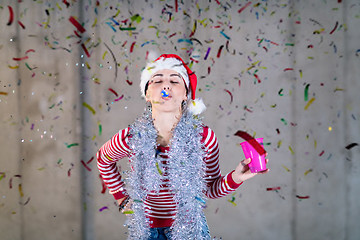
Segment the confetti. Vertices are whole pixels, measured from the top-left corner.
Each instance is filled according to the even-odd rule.
[[[233,95],[229,90],[225,89],[223,90],[228,93],[230,96],[230,105],[233,101]]]
[[[245,11],[243,10],[252,4],[251,0],[250,2],[249,2],[238,10],[239,15],[242,11]]]
[[[14,18],[14,14],[13,9],[11,6],[8,6],[9,14],[9,19],[7,25],[10,26],[13,22]]]
[[[311,104],[315,101],[315,100],[314,96],[313,98],[311,98],[304,108],[304,110],[307,110]]]
[[[354,147],[360,145],[357,143],[352,143],[348,145],[345,147],[345,148],[349,150],[353,148]]]
[[[105,206],[101,208],[100,207],[99,212],[101,212],[105,210],[109,208],[106,206]]]
[[[257,152],[261,155],[266,154],[266,152],[265,150],[252,136],[245,132],[240,130],[238,130],[234,135],[242,138],[246,141],[248,141]]]
[[[266,188],[266,191],[276,191],[281,189],[281,187],[279,186],[277,187],[272,187]]]
[[[66,147],[69,148],[76,146],[80,146],[79,145],[78,143],[74,143],[70,144],[65,143]]]
[[[333,33],[336,29],[338,26],[338,21],[336,21],[336,23],[332,31],[329,33],[330,35],[333,34]]]
[[[312,169],[308,169],[308,170],[304,172],[304,176],[308,176],[306,175],[313,171],[313,169]]]
[[[311,197],[309,196],[303,196],[297,195],[295,196],[299,199],[308,199]]]
[[[77,29],[80,33],[84,33],[86,31],[84,27],[83,29],[83,26],[72,16],[70,16],[69,20]]]
[[[88,108],[90,112],[91,111],[94,116],[96,113],[96,112],[90,105],[85,102],[83,102],[83,106],[87,108],[87,110]]]
[[[310,84],[308,84],[305,86],[304,93],[304,100],[305,102],[308,101],[308,92]]]

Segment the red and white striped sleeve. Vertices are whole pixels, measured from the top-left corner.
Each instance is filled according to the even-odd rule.
[[[129,127],[119,131],[117,134],[116,134],[101,147],[97,153],[97,165],[102,178],[108,189],[109,189],[109,193],[113,195],[115,199],[121,199],[127,195],[124,186],[121,175],[118,170],[116,163],[119,160],[125,157],[129,157],[131,152],[129,145],[128,147],[129,133]]]
[[[233,171],[222,177],[219,164],[219,151],[218,142],[215,134],[209,127],[205,126],[203,129],[203,137],[202,142],[204,143],[206,154],[204,159],[206,167],[206,175],[205,180],[208,186],[207,193],[206,191],[206,196],[212,199],[219,198],[224,196],[236,190],[242,183],[239,184],[235,183],[232,177],[232,173]]]

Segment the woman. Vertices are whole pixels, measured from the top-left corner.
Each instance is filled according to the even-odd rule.
[[[195,98],[197,78],[180,57],[174,54],[163,54],[143,70],[140,85],[141,91],[149,106],[146,112],[130,126],[120,131],[101,147],[97,154],[98,167],[104,181],[111,193],[118,202],[122,211],[128,213],[129,239],[211,239],[203,210],[206,198],[218,198],[226,195],[234,191],[246,180],[257,174],[250,173],[248,165],[251,159],[245,159],[231,172],[222,177],[219,166],[219,152],[217,139],[213,131],[202,123],[198,116],[206,107],[201,100]],[[116,161],[129,156],[131,170],[124,181],[116,166]]]

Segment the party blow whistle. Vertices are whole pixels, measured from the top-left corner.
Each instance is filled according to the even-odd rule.
[[[169,97],[169,93],[164,90],[162,90],[161,93],[162,97],[166,97],[165,98]]]

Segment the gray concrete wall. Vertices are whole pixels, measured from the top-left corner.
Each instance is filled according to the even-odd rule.
[[[238,130],[243,130],[254,136],[263,137],[268,151],[270,173],[250,180],[242,185],[233,195],[216,200],[209,200],[205,210],[213,237],[225,239],[277,239],[286,240],[359,239],[360,202],[359,145],[345,148],[353,143],[359,143],[360,63],[360,5],[357,0],[329,1],[222,1],[137,1],[133,4],[126,1],[8,1],[0,1],[0,151],[0,238],[8,240],[27,239],[126,239],[125,216],[119,214],[112,196],[107,193],[103,194],[94,156],[99,147],[120,129],[128,126],[142,111],[145,105],[138,88],[140,73],[148,60],[162,53],[176,53],[189,62],[199,78],[197,95],[203,98],[208,108],[204,115],[205,121],[217,134],[221,150],[221,169],[224,174],[233,169],[244,157],[240,145],[241,139],[233,134]],[[69,20],[72,15],[85,30],[82,34]],[[118,164],[126,170],[126,159]],[[14,16],[11,22],[11,10]]]

